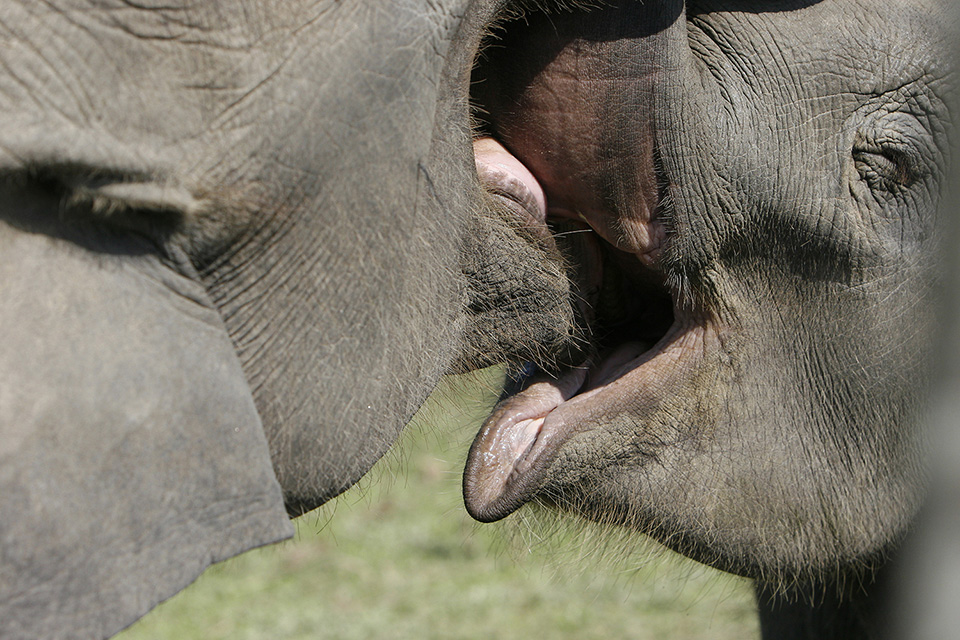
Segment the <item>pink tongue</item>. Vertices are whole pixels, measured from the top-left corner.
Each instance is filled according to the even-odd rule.
[[[546,223],[546,201],[543,189],[530,171],[498,142],[492,138],[486,137],[474,141],[475,159],[479,178],[484,187],[517,200],[523,206],[525,213],[539,223]]]

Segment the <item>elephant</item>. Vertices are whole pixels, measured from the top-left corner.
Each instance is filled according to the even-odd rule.
[[[581,364],[521,377],[477,434],[466,465],[463,484],[466,507],[480,522],[502,519],[529,501],[650,535],[682,554],[726,571],[755,578],[763,638],[877,638],[893,627],[888,615],[896,563],[889,561],[916,519],[925,489],[922,425],[928,390],[938,282],[939,211],[949,163],[956,11],[946,3],[703,1],[624,4],[563,12],[533,11],[500,24],[475,71],[475,115],[480,135],[491,136],[523,171],[505,169],[501,187],[530,210],[530,225],[541,218],[586,232],[574,236],[577,291],[588,301],[588,339],[593,347]]]
[[[467,89],[473,54],[494,8],[471,2],[263,0],[53,0],[13,0],[0,6],[0,107],[5,123],[0,155],[3,201],[0,217],[0,325],[0,637],[5,638],[108,638],[190,583],[211,563],[292,536],[291,520],[351,487],[387,449],[444,373],[562,350],[574,331],[569,282],[558,261],[543,263],[543,251],[490,206],[473,168]]]
[[[923,403],[936,252],[936,213],[949,157],[954,17],[948,0],[883,3],[864,0],[676,0],[598,3],[508,0],[138,0],[12,0],[0,7],[0,210],[0,636],[7,638],[107,638],[189,583],[212,563],[291,536],[290,521],[351,487],[383,454],[443,375],[505,362],[516,380],[472,447],[464,477],[466,509],[481,520],[496,520],[532,501],[645,533],[701,562],[758,579],[764,633],[847,632],[865,620],[859,590],[908,528],[924,490],[916,423]]]

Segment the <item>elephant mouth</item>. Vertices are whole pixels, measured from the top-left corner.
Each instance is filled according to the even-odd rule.
[[[569,440],[603,427],[612,415],[627,406],[632,411],[654,410],[695,369],[711,333],[706,316],[680,304],[659,263],[648,261],[648,254],[626,252],[611,245],[588,222],[572,217],[568,211],[549,209],[547,196],[526,168],[491,139],[479,139],[475,144],[478,172],[482,184],[491,194],[513,203],[508,207],[535,238],[548,237],[569,259],[569,268],[590,343],[581,364],[550,373],[529,365],[511,380],[506,396],[483,425],[470,450],[464,474],[464,494],[467,510],[477,521],[489,522],[502,519],[534,498],[554,503],[565,503],[563,497],[543,488],[546,476]]]
[[[566,257],[590,344],[582,363],[559,372],[528,371],[486,421],[471,447],[463,478],[466,509],[482,522],[502,519],[533,498],[561,504],[566,502],[559,487],[547,487],[550,469],[575,438],[591,438],[625,412],[640,417],[658,412],[696,367],[716,337],[709,315],[680,300],[681,280],[668,274],[672,211],[651,109],[642,108],[644,97],[652,104],[656,73],[640,68],[634,74],[610,73],[605,59],[622,59],[625,38],[617,37],[618,30],[635,23],[634,17],[614,9],[546,16],[526,16],[517,32],[508,25],[498,39],[498,49],[485,57],[474,77],[480,137],[474,144],[479,180],[534,238],[548,238]],[[622,91],[640,108],[630,113],[603,111],[606,103],[623,104]]]

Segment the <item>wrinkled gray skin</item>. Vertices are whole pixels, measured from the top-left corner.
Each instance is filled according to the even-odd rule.
[[[470,147],[469,78],[482,34],[507,7],[479,1],[128,0],[13,0],[0,9],[0,327],[0,637],[108,637],[193,580],[208,564],[291,535],[288,518],[317,506],[354,483],[390,445],[442,374],[498,362],[534,362],[557,375],[597,351],[605,316],[587,290],[591,241],[551,241],[480,188]],[[802,579],[835,596],[819,579],[852,576],[896,541],[912,516],[920,485],[911,426],[920,398],[928,248],[946,146],[945,2],[879,3],[827,0],[751,8],[737,3],[653,3],[628,9],[629,29],[557,13],[557,35],[570,39],[574,24],[594,25],[596,42],[622,41],[628,55],[615,65],[639,77],[656,68],[656,80],[608,95],[617,112],[597,149],[613,167],[601,179],[609,207],[585,216],[604,234],[617,227],[639,184],[656,184],[657,207],[670,205],[664,242],[639,276],[623,254],[625,294],[637,278],[668,283],[655,297],[675,296],[679,325],[703,328],[697,359],[578,404],[531,472],[483,487],[483,470],[468,470],[468,507],[484,519],[500,517],[532,498],[639,528],[706,563],[772,581]],[[487,90],[488,130],[531,167],[538,145]],[[792,626],[816,606],[781,612],[762,599],[766,627]],[[503,99],[520,92],[529,68],[503,69]],[[634,157],[644,158],[642,181],[628,174]],[[524,41],[555,48],[543,30]]]
[[[554,350],[572,329],[569,287],[558,265],[543,265],[542,252],[489,211],[475,174],[468,122],[467,89],[472,59],[490,9],[464,1],[360,1],[168,0],[16,0],[0,5],[0,328],[0,638],[108,637],[189,583],[211,563],[291,535],[289,516],[307,511],[349,487],[383,454],[444,372],[487,357],[531,359],[530,349]],[[489,325],[502,306],[505,324]]]
[[[888,579],[881,567],[915,517],[923,487],[919,438],[931,320],[937,211],[947,163],[956,19],[952,2],[766,2],[706,1],[623,5],[580,12],[530,16],[503,25],[477,71],[476,93],[483,132],[496,138],[537,177],[551,218],[581,218],[602,238],[603,274],[617,273],[622,282],[612,293],[580,290],[596,310],[591,338],[598,351],[583,369],[534,378],[497,408],[474,443],[463,480],[467,507],[478,520],[499,520],[528,501],[540,501],[593,519],[631,526],[704,563],[758,579],[758,595],[765,638],[875,638],[883,632]],[[641,314],[603,309],[614,306],[657,307],[650,282],[659,276],[674,305],[674,323],[651,349],[641,335]]]

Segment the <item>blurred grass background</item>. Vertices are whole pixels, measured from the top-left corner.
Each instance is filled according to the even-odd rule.
[[[431,399],[394,449],[361,484],[328,505],[296,520],[296,540],[253,551],[211,568],[191,586],[118,636],[121,640],[404,639],[622,639],[743,640],[759,637],[750,583],[710,570],[631,536],[609,536],[578,525],[545,525],[539,520],[515,514],[502,525],[477,525],[465,514],[460,497],[460,475],[467,448],[496,395],[495,373],[447,382]]]

